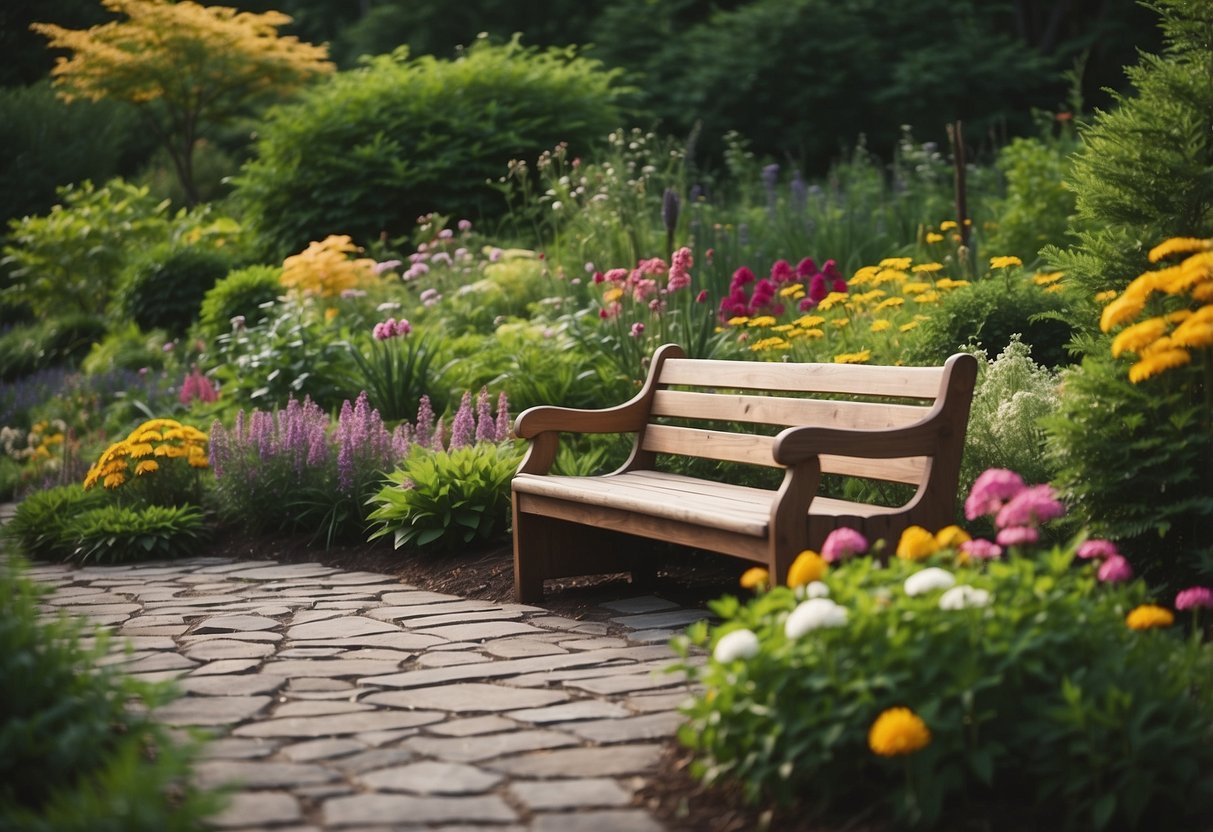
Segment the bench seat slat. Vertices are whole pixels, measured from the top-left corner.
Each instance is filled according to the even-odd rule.
[[[937,367],[900,367],[847,364],[788,364],[765,362],[670,358],[663,363],[658,382],[664,385],[706,386],[718,388],[756,389],[791,392],[807,392],[934,399],[938,396],[944,369]]]
[[[930,410],[924,406],[733,394],[724,394],[674,390],[659,390],[654,395],[651,413],[656,416],[776,425],[787,427],[805,425],[867,429],[881,429],[902,427],[924,418]]]

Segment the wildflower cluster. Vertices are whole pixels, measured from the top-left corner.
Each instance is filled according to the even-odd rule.
[[[219,393],[213,382],[195,366],[185,377],[182,383],[178,398],[181,404],[188,406],[193,402],[212,403],[218,401]]]
[[[350,290],[355,290],[372,279],[377,273],[377,264],[373,259],[352,257],[361,251],[348,235],[330,235],[322,241],[310,243],[304,252],[285,258],[280,282],[286,288],[307,295],[328,298],[340,296]]]
[[[199,479],[191,474],[208,467],[208,435],[197,428],[169,419],[153,419],[144,422],[129,433],[126,438],[109,446],[89,469],[84,478],[84,489],[90,489],[99,484],[109,491],[116,491],[134,480],[138,486],[132,493],[138,498],[156,503],[171,504],[187,497],[196,497]],[[153,487],[143,482],[154,474],[157,484]]]
[[[794,269],[787,260],[778,260],[772,266],[769,277],[756,281],[753,273],[748,267],[741,267],[734,272],[729,287],[729,294],[721,301],[719,310],[721,322],[761,315],[779,316],[785,312],[785,300],[797,301],[797,309],[803,312],[814,308],[832,293],[847,293],[847,282],[842,277],[834,260],[828,260],[820,270],[811,258],[802,259]],[[745,288],[754,283],[752,291]]]
[[[50,460],[54,455],[52,449],[64,446],[67,424],[61,419],[37,421],[28,431],[6,426],[0,429],[0,446],[7,457],[22,462],[34,462]]]
[[[393,338],[404,337],[408,335],[413,331],[410,323],[407,319],[401,318],[400,320],[390,317],[385,320],[375,324],[372,330],[372,336],[377,341],[385,341]]]
[[[1178,264],[1143,273],[1133,280],[1123,292],[1104,307],[1099,325],[1104,333],[1138,318],[1153,301],[1161,301],[1162,313],[1137,322],[1121,330],[1112,341],[1112,355],[1118,357],[1125,353],[1134,353],[1138,358],[1128,371],[1129,379],[1135,384],[1171,369],[1190,364],[1194,350],[1206,350],[1213,345],[1213,239],[1173,238],[1163,242],[1149,252],[1150,263],[1156,263],[1178,255],[1187,255]]]

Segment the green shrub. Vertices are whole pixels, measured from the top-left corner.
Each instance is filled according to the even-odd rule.
[[[62,365],[75,365],[88,353],[94,343],[103,337],[106,328],[103,320],[89,313],[69,313],[59,317],[53,317],[37,323],[18,325],[0,335],[0,380],[11,381],[39,370]]]
[[[185,832],[204,829],[203,818],[218,808],[215,799],[190,785],[189,767],[198,749],[175,741],[143,711],[168,701],[168,687],[136,682],[109,669],[90,666],[105,654],[107,642],[103,636],[90,651],[81,646],[82,624],[66,617],[45,621],[38,606],[38,592],[10,560],[0,565],[0,638],[0,702],[4,703],[4,719],[0,726],[0,828],[33,832],[84,832],[107,830],[130,832]]]
[[[200,334],[205,338],[213,339],[232,330],[234,318],[242,317],[246,325],[253,326],[263,322],[268,315],[262,305],[274,302],[284,292],[279,280],[283,269],[273,266],[255,265],[231,271],[215,283],[206,293],[202,301],[198,324]]]
[[[1143,584],[1099,584],[1092,562],[1075,561],[1072,549],[955,566],[949,551],[924,562],[893,558],[885,567],[866,557],[833,566],[822,579],[825,598],[779,586],[746,605],[728,597],[711,606],[725,621],[710,634],[705,623],[691,629],[691,644],[716,648],[707,665],[685,667],[704,689],[688,706],[679,739],[696,752],[692,772],[710,784],[737,784],[751,802],[799,803],[799,811],[872,811],[905,827],[967,828],[975,818],[984,827],[1003,806],[1014,812],[1014,828],[1084,829],[1189,828],[1208,810],[1213,791],[1205,774],[1213,763],[1209,726],[1213,713],[1213,665],[1206,647],[1183,633],[1129,626],[1127,614],[1146,598]],[[1169,610],[1148,610],[1158,625],[1172,618]],[[928,577],[943,577],[938,588],[916,592]]]
[[[375,527],[371,540],[391,535],[396,548],[406,547],[421,551],[450,551],[473,542],[491,541],[503,535],[509,527],[510,509],[510,482],[521,459],[521,451],[513,444],[479,443],[473,445],[440,452],[416,451],[407,458],[401,467],[388,476],[389,483],[371,499],[376,507],[368,517]]]
[[[565,140],[579,153],[620,121],[614,75],[568,49],[540,51],[520,46],[516,40],[503,46],[480,41],[449,62],[428,55],[410,59],[403,52],[371,59],[362,68],[337,74],[305,93],[300,103],[274,110],[261,129],[255,157],[235,180],[235,195],[249,223],[258,230],[267,253],[280,258],[334,232],[349,234],[365,245],[385,231],[394,236],[409,232],[418,216],[433,211],[457,216],[495,215],[505,208],[485,181],[503,174],[510,159],[530,157]]]
[[[143,332],[137,323],[132,322],[111,330],[99,341],[94,343],[80,366],[86,374],[95,375],[118,370],[163,370],[166,364],[167,355],[164,349],[167,339],[163,331]]]
[[[163,329],[173,336],[182,336],[197,316],[205,295],[233,266],[231,258],[223,252],[204,246],[188,246],[161,244],[136,257],[127,268],[115,293],[114,302],[117,320],[133,321],[144,330]]]
[[[1075,208],[1075,195],[1064,183],[1069,170],[1069,157],[1077,148],[1077,141],[1067,134],[1059,139],[1018,138],[1000,150],[996,166],[1006,179],[1007,196],[994,205],[995,223],[986,240],[985,249],[1000,254],[1018,256],[1026,262],[1032,262],[1046,245],[1063,243]]]
[[[378,324],[372,337],[362,339],[365,347],[355,342],[349,345],[350,355],[357,368],[355,378],[358,385],[367,392],[370,402],[386,421],[397,422],[417,413],[421,397],[427,395],[436,387],[441,371],[431,368],[438,352],[437,345],[441,340],[420,333],[412,334],[408,321],[402,319],[398,322],[391,318]]]
[[[208,527],[206,517],[200,508],[189,504],[174,506],[149,505],[133,507],[110,505],[86,511],[72,518],[66,530],[74,545],[70,560],[81,565],[123,563],[142,560],[184,557],[194,554],[207,535]]]
[[[19,551],[29,558],[41,560],[67,560],[74,551],[71,522],[74,517],[102,506],[107,502],[108,495],[99,491],[87,491],[80,485],[66,485],[30,494],[19,503],[13,516],[3,528],[4,536],[14,542]]]

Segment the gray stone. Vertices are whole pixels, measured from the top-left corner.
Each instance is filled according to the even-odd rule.
[[[462,737],[487,734],[510,730],[518,727],[517,723],[503,717],[495,715],[484,716],[449,720],[429,726],[425,729],[430,733],[443,736]]]
[[[347,659],[354,660],[367,659],[393,661],[400,663],[410,660],[416,654],[412,652],[382,648],[361,648],[348,651],[344,656]]]
[[[141,606],[136,603],[113,603],[113,596],[100,596],[109,603],[82,604],[83,599],[71,599],[72,605],[61,608],[69,614],[86,616],[93,618],[104,616],[120,616],[124,621],[132,614],[141,611]]]
[[[549,642],[530,638],[508,638],[487,643],[484,647],[484,652],[499,658],[517,658],[561,654],[569,651]]]
[[[465,624],[453,624],[426,629],[418,629],[413,632],[422,635],[428,635],[442,638],[452,641],[479,641],[529,633],[543,632],[538,628],[525,623],[504,621],[506,622],[484,622]]]
[[[154,714],[157,720],[172,725],[209,726],[233,724],[249,719],[267,707],[272,700],[270,696],[185,696],[175,700],[155,710]]]
[[[276,651],[273,644],[225,639],[214,640],[199,642],[190,646],[185,649],[185,655],[190,658],[201,661],[210,661],[230,659],[259,659],[271,655]]]
[[[398,765],[413,761],[416,756],[412,751],[404,748],[374,748],[354,755],[336,760],[330,763],[339,770],[348,775],[355,775],[370,771]]]
[[[673,611],[621,616],[612,618],[612,622],[637,630],[678,627],[691,624],[711,617],[710,613],[704,610],[675,610]]]
[[[441,712],[423,711],[402,712],[398,711],[367,711],[357,713],[308,717],[293,717],[267,720],[240,726],[233,731],[233,735],[251,737],[293,737],[302,738],[346,735],[369,731],[417,727],[441,720],[445,716]]]
[[[221,828],[249,827],[262,828],[267,826],[302,821],[302,815],[298,800],[293,796],[284,792],[243,792],[232,795],[226,808],[210,820],[212,824]]]
[[[450,761],[472,763],[526,751],[560,748],[578,744],[576,740],[567,734],[546,730],[523,730],[482,736],[444,738],[434,737],[414,737],[405,741],[406,747],[420,754]]]
[[[419,590],[412,590],[400,592],[386,593],[380,598],[385,606],[409,606],[438,603],[463,601],[464,599],[452,595]]]
[[[592,650],[608,648],[620,648],[628,646],[628,642],[626,639],[606,637],[597,637],[595,638],[581,638],[573,640],[559,642],[560,646],[569,650]]]
[[[125,647],[129,647],[134,650],[153,650],[160,651],[177,649],[177,645],[173,638],[165,636],[132,636],[114,639],[114,649],[121,649]]]
[[[624,718],[599,720],[568,726],[567,730],[585,739],[601,744],[605,744],[646,740],[662,739],[673,736],[685,718],[674,712],[659,712]]]
[[[460,683],[426,688],[379,693],[365,697],[362,701],[395,708],[442,710],[459,713],[501,711],[532,707],[540,707],[565,701],[569,698],[567,694],[555,691],[520,690],[491,684]]]
[[[292,660],[277,660],[267,663],[266,668],[269,672],[287,677],[316,676],[329,678],[370,676],[393,673],[399,669],[400,661],[359,660],[336,658],[311,660],[302,659]]]
[[[586,699],[542,708],[530,708],[509,712],[505,716],[520,721],[541,724],[547,724],[583,720],[615,719],[629,716],[630,712],[618,704],[594,699]]]
[[[416,661],[416,666],[424,668],[435,668],[484,662],[484,656],[477,653],[449,651],[443,651],[433,651],[421,654]]]
[[[307,647],[303,648],[292,648],[281,650],[276,654],[278,659],[330,658],[341,655],[347,652],[346,648],[328,647]]]
[[[627,706],[633,711],[643,713],[677,710],[689,701],[692,695],[690,690],[678,690],[673,692],[662,692],[654,694],[646,694],[629,697],[626,701]]]
[[[201,665],[190,673],[190,677],[227,675],[238,674],[257,667],[261,664],[261,660],[255,659],[231,659],[215,661]]]
[[[232,632],[196,634],[187,634],[180,639],[182,644],[188,646],[199,643],[210,642],[217,640],[271,643],[278,643],[284,638],[280,633],[267,631],[261,632]]]
[[[394,649],[407,651],[428,649],[442,645],[447,639],[437,637],[397,631],[356,637],[333,639],[298,641],[294,642],[295,647],[323,646],[330,647],[357,647]]]
[[[418,630],[452,624],[515,620],[522,618],[523,613],[500,610],[488,610],[479,612],[454,613],[442,615],[433,615],[415,618],[403,622],[403,626]]]
[[[485,767],[516,777],[542,779],[577,777],[611,777],[644,773],[652,769],[660,758],[663,749],[661,744],[640,744],[611,746],[596,748],[566,748],[521,755],[485,762]]]
[[[620,785],[616,780],[605,778],[585,778],[568,780],[533,782],[518,782],[511,784],[510,791],[531,811],[554,810],[566,810],[590,807],[598,808],[628,806],[631,801],[631,793]]]
[[[175,653],[156,653],[126,665],[123,669],[123,673],[143,673],[155,671],[178,670],[186,670],[197,667],[197,663]]]
[[[334,691],[350,691],[354,690],[354,685],[348,681],[321,677],[296,677],[289,680],[288,693],[301,692]]]
[[[201,759],[229,760],[234,759],[253,759],[266,757],[275,753],[277,749],[277,743],[265,740],[225,737],[208,741],[202,748]]]
[[[327,620],[341,616],[343,613],[337,610],[318,610],[312,609],[297,611],[292,617],[290,623],[294,625],[299,625],[316,621]]]
[[[339,570],[314,564],[292,564],[284,565],[277,564],[267,567],[244,570],[233,576],[240,580],[284,580],[331,575]]]
[[[273,619],[262,616],[243,614],[245,615],[227,615],[210,618],[195,627],[192,633],[201,634],[215,632],[245,632],[271,630],[280,625]]]
[[[277,762],[262,760],[209,760],[194,765],[194,779],[201,788],[213,788],[226,784],[235,784],[250,788],[273,788],[325,783],[333,781],[339,775],[323,766],[288,762]]]
[[[173,637],[181,635],[188,629],[188,625],[184,623],[173,625],[142,625],[132,626],[130,619],[118,631],[119,635],[128,636],[162,636]]]
[[[438,795],[467,795],[484,793],[503,780],[502,774],[486,772],[472,766],[456,763],[447,763],[431,761],[421,761],[396,767],[381,769],[364,774],[359,778],[362,783],[376,790]]]
[[[326,827],[335,827],[376,824],[390,818],[395,824],[404,819],[410,824],[420,825],[450,822],[479,823],[500,823],[518,820],[516,813],[499,797],[492,795],[465,797],[433,797],[402,795],[365,794],[329,799],[321,805]]]
[[[406,605],[395,605],[380,607],[366,612],[369,617],[389,621],[459,614],[476,614],[491,611],[500,611],[500,606],[487,602],[456,599],[452,596],[445,596],[450,600]],[[384,596],[385,603],[392,596]]]
[[[642,614],[674,609],[678,607],[676,603],[651,595],[647,595],[603,603],[601,606],[619,613],[630,615]]]
[[[274,712],[274,717],[279,718],[362,712],[373,709],[370,705],[341,700],[312,700],[308,701],[294,701],[280,705]]]
[[[658,673],[652,672],[641,674],[603,677],[595,679],[571,680],[565,683],[567,687],[583,690],[598,695],[611,695],[658,689],[685,685],[685,673],[680,671],[671,673]]]
[[[327,738],[296,743],[282,748],[280,754],[293,762],[309,762],[319,760],[328,760],[345,756],[365,750],[363,744],[352,739],[345,738],[335,739]]]
[[[498,661],[491,661],[452,667],[415,670],[409,672],[379,677],[366,681],[386,687],[417,688],[469,680],[481,680],[530,673],[547,672],[564,668],[581,667],[598,664],[609,658],[601,654],[611,651],[586,651],[588,652]]]
[[[647,629],[629,633],[628,637],[632,642],[649,643],[667,643],[678,634],[676,631],[668,629]]]
[[[641,809],[616,809],[589,812],[561,813],[540,813],[533,818],[530,828],[533,832],[663,832],[664,827]]]
[[[388,623],[359,616],[347,616],[292,626],[287,630],[287,637],[296,641],[341,639],[390,632],[397,632],[398,628]]]

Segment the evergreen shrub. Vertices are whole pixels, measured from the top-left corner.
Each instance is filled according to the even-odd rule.
[[[114,296],[116,316],[119,320],[132,321],[144,330],[163,329],[173,336],[182,336],[198,316],[199,310],[208,291],[232,269],[233,263],[229,255],[205,246],[176,245],[167,243],[159,245],[140,255],[128,266]]]
[[[206,293],[203,298],[198,320],[199,333],[205,338],[213,339],[232,330],[234,318],[241,317],[247,325],[255,325],[264,321],[268,315],[262,304],[274,302],[283,292],[280,282],[282,268],[265,265],[253,265],[232,271],[217,281]]]

